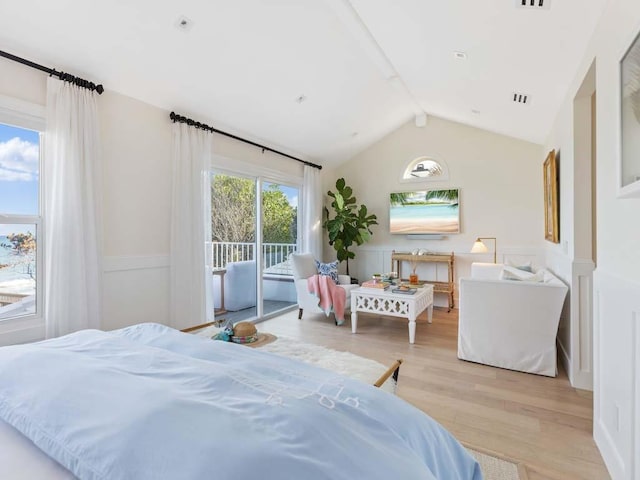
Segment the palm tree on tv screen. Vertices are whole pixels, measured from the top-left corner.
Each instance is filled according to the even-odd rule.
[[[431,190],[426,192],[425,197],[425,201],[433,200],[446,201],[452,204],[458,204],[458,189],[449,189],[447,190]]]
[[[454,205],[458,205],[458,189],[448,189],[446,190],[429,190],[424,192],[424,201],[428,203],[433,200],[442,202],[446,202]],[[415,196],[412,202],[410,202],[411,198],[414,193],[420,194],[422,192],[400,192],[398,193],[390,193],[390,200],[391,206],[395,206],[406,205],[406,204],[415,202]]]
[[[407,203],[407,201],[409,193],[405,192],[402,192],[398,193],[391,193],[390,196],[390,201],[392,206],[403,205]]]

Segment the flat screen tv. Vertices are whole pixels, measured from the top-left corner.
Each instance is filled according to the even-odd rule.
[[[459,189],[442,190],[424,190],[408,192],[390,193],[390,234],[431,234],[438,235],[460,233],[459,198]]]

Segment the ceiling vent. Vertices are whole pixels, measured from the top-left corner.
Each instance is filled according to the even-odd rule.
[[[533,9],[539,10],[540,9],[550,9],[550,0],[516,0],[516,7],[520,8]]]
[[[512,101],[515,103],[525,105],[529,105],[531,102],[531,96],[527,94],[514,92],[512,95]]]

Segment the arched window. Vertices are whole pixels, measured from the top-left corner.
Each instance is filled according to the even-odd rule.
[[[402,180],[407,181],[443,180],[448,179],[448,170],[444,163],[425,156],[423,156],[409,162],[403,173]]]

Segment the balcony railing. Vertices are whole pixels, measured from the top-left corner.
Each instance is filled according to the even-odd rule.
[[[211,242],[211,264],[212,268],[226,268],[228,263],[255,259],[255,243],[231,242]],[[263,272],[268,273],[287,275],[292,275],[292,271],[290,263],[288,259],[290,254],[296,252],[297,247],[295,244],[277,243],[264,243],[262,246]]]

